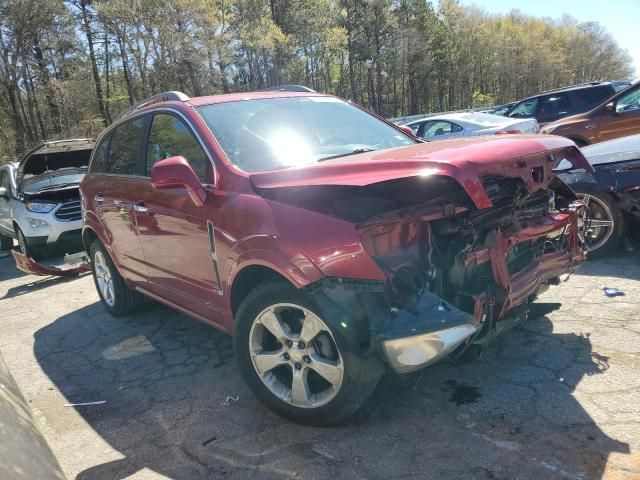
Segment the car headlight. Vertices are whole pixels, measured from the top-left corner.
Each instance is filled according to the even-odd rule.
[[[56,203],[42,202],[32,202],[28,201],[26,204],[26,208],[30,211],[37,213],[49,213],[54,209],[57,204]]]
[[[543,134],[550,134],[558,127],[554,126],[550,126],[552,127],[543,127],[540,129],[540,133]]]

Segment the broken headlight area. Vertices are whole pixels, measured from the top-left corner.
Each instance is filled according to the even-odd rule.
[[[379,220],[360,225],[358,229],[363,246],[386,276],[387,282],[355,283],[339,279],[325,279],[311,286],[310,292],[317,304],[325,310],[325,318],[334,318],[347,337],[364,351],[380,348],[390,366],[397,372],[407,372],[429,365],[450,354],[459,355],[471,345],[482,345],[512,326],[526,320],[531,304],[538,295],[562,275],[573,272],[584,257],[580,244],[579,227],[580,203],[560,185],[555,188],[543,188],[527,195],[522,188],[511,189],[512,199],[494,197],[494,207],[486,209],[454,209],[452,215],[439,217],[415,211],[400,218]]]

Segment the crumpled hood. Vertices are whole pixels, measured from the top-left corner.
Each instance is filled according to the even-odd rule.
[[[545,187],[554,175],[552,169],[564,158],[569,159],[576,168],[583,168],[587,171],[594,171],[572,141],[562,137],[535,135],[510,135],[498,137],[479,137],[418,144],[414,146],[383,150],[342,157],[308,166],[250,174],[250,178],[256,190],[309,186],[365,186],[396,179],[411,177],[430,177],[436,175],[451,177],[461,185],[478,208],[489,208],[492,204],[482,185],[482,176],[520,177],[531,191]]]

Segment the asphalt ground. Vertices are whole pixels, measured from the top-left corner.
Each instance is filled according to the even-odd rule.
[[[640,254],[628,253],[620,256],[586,263],[568,281],[542,295],[541,302],[561,304],[559,309],[508,332],[491,344],[479,360],[459,367],[446,362],[407,376],[386,375],[367,405],[344,426],[312,429],[285,421],[264,408],[247,389],[236,368],[230,337],[157,303],[130,317],[112,319],[100,305],[90,274],[73,279],[34,277],[15,270],[12,257],[0,259],[0,350],[30,406],[37,422],[68,477],[82,479],[201,479],[501,479],[640,479]],[[621,289],[625,295],[609,299],[602,291],[604,286]],[[67,407],[65,403],[106,401],[99,405]]]

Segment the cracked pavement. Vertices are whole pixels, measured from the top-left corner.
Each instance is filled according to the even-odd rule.
[[[304,427],[282,420],[260,404],[244,384],[235,365],[230,338],[205,325],[154,303],[139,313],[119,320],[109,316],[99,303],[90,274],[73,280],[29,276],[15,270],[12,258],[0,259],[0,350],[68,478],[89,479],[133,478],[298,479],[588,479],[630,480],[640,478],[640,253],[585,263],[569,281],[544,293],[540,301],[561,303],[560,309],[530,321],[498,338],[478,361],[460,366],[444,363],[408,376],[386,375],[367,405],[347,425],[327,428]],[[609,299],[601,291],[606,286],[622,289],[626,295]],[[68,407],[64,404],[107,400],[103,405]]]

